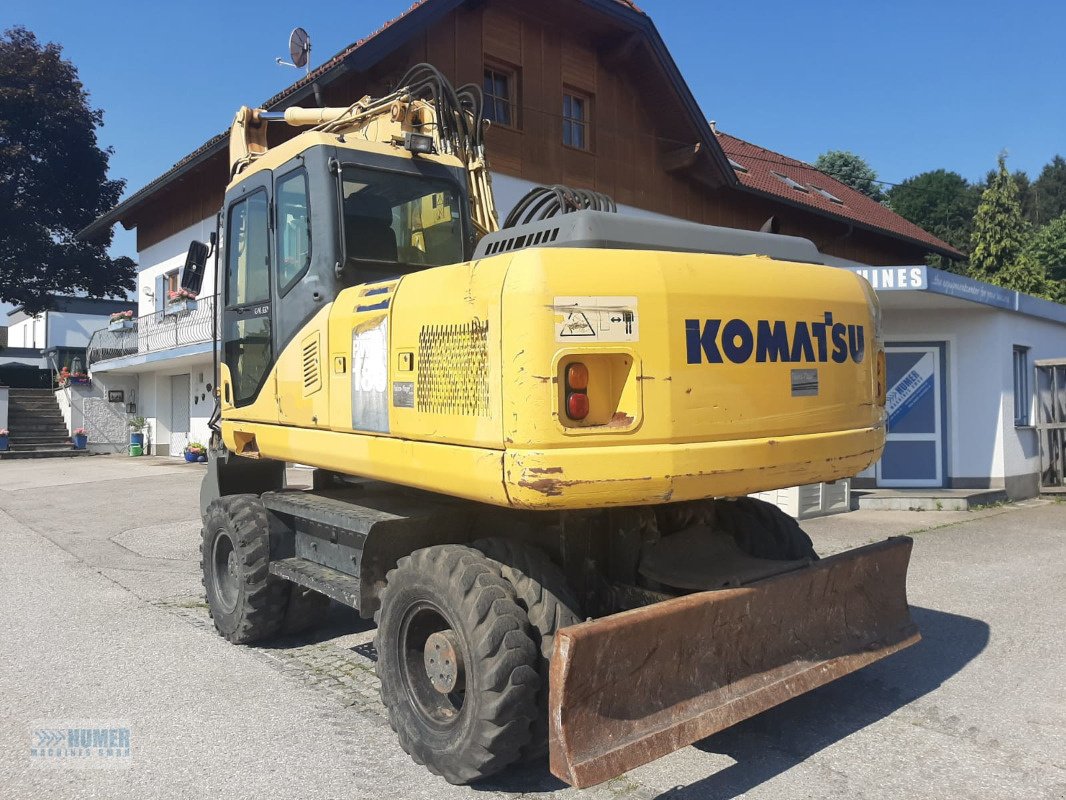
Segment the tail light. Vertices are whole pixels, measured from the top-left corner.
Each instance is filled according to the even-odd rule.
[[[589,371],[585,364],[578,362],[574,362],[567,365],[565,372],[566,404],[565,402],[567,416],[571,419],[579,421],[584,419],[589,415],[590,406],[587,391],[589,383]]]

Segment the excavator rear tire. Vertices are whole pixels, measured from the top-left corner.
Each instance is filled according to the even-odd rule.
[[[735,500],[716,500],[717,522],[725,526],[733,535],[738,546],[750,556],[767,559],[782,560],[819,560],[811,539],[801,528],[796,520],[773,504],[750,497],[742,497]]]
[[[548,754],[548,684],[550,659],[553,651],[555,634],[559,629],[582,622],[579,605],[561,569],[550,560],[546,553],[538,548],[514,540],[501,538],[486,538],[472,543],[472,547],[482,552],[500,566],[500,574],[514,589],[519,605],[526,611],[540,655],[537,666],[540,683],[537,694],[538,714],[534,722],[532,739],[523,750],[522,759],[528,761],[540,759]]]
[[[517,760],[530,737],[536,711],[537,653],[526,614],[516,601],[514,589],[499,574],[499,566],[471,547],[443,545],[421,549],[399,560],[397,567],[389,572],[375,619],[378,625],[376,644],[381,697],[402,748],[418,763],[455,784],[471,783],[498,772]]]
[[[205,512],[201,543],[201,567],[209,611],[216,628],[223,637],[235,644],[248,644],[271,637],[280,630],[284,621],[289,593],[289,583],[269,574],[270,540],[267,512],[260,499],[254,495],[229,495],[212,501]]]

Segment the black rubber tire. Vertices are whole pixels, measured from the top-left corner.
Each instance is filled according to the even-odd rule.
[[[476,541],[471,545],[499,564],[500,574],[513,587],[519,604],[527,614],[540,655],[537,666],[540,683],[537,693],[537,716],[534,722],[531,740],[522,753],[522,760],[536,760],[548,755],[548,688],[550,659],[553,651],[556,632],[560,629],[583,621],[578,603],[562,570],[551,561],[545,552],[535,547],[514,540],[499,538],[488,538]]]
[[[466,784],[495,774],[518,759],[522,749],[529,741],[536,711],[537,653],[525,612],[518,606],[513,588],[498,574],[498,566],[474,549],[458,545],[442,545],[419,550],[404,558],[388,574],[375,619],[378,625],[376,644],[381,697],[401,746],[415,761],[454,784]],[[443,698],[426,690],[418,636],[411,633],[422,616],[436,617],[457,636],[467,673],[461,703],[436,717],[425,709],[424,697]]]
[[[734,500],[716,500],[716,520],[731,531],[739,547],[747,554],[759,558],[781,560],[818,560],[811,538],[802,530],[797,521],[773,504],[750,497],[744,497]]]
[[[322,625],[327,618],[331,602],[329,597],[301,586],[290,583],[289,595],[285,617],[280,632],[285,635],[295,635],[310,631]]]
[[[232,495],[213,500],[205,513],[200,547],[202,578],[211,617],[218,632],[229,641],[238,644],[248,644],[271,637],[279,631],[284,621],[289,593],[289,583],[269,574],[270,543],[269,524],[266,509],[256,495]],[[229,575],[219,574],[218,563],[228,552],[233,554],[227,561],[232,571]]]

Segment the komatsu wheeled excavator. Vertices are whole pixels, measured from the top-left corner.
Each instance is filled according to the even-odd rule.
[[[751,493],[854,476],[879,458],[885,439],[885,372],[878,302],[869,284],[848,270],[832,268],[808,240],[616,214],[612,200],[593,192],[548,186],[531,192],[499,227],[484,153],[481,91],[473,85],[456,89],[432,66],[418,65],[391,94],[334,108],[239,109],[230,132],[230,180],[212,244],[191,243],[182,286],[200,293],[211,257],[217,284],[215,429],[203,490],[202,568],[209,610],[219,634],[238,644],[305,630],[322,620],[331,599],[375,620],[381,696],[402,747],[417,761],[454,784],[476,781],[521,760],[549,756],[551,772],[579,788],[605,781],[913,644],[919,637],[905,598],[911,540],[900,537],[820,559],[796,521]],[[311,489],[286,488],[286,464],[314,467]]]

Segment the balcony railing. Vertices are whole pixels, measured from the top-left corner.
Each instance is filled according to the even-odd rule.
[[[132,355],[159,352],[179,347],[211,341],[213,333],[213,319],[215,311],[215,296],[197,298],[194,308],[173,307],[131,320],[130,327],[122,330],[101,329],[94,333],[88,345],[86,357],[89,366],[108,360]]]

